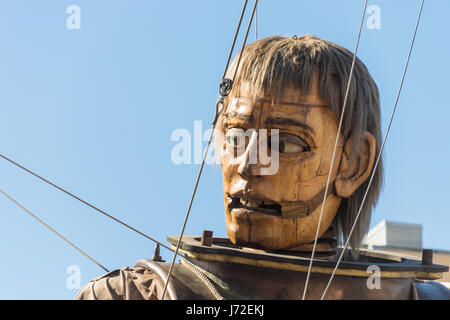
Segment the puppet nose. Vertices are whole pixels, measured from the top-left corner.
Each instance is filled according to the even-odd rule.
[[[238,171],[237,169],[238,174],[244,177],[248,177],[252,176],[259,175],[259,165],[260,167],[258,152],[258,134],[256,130],[254,130],[251,135],[249,141],[248,145],[247,145],[245,150],[240,159],[238,166]]]
[[[255,176],[275,175],[278,171],[279,163],[278,147],[279,143],[278,139],[273,139],[270,136],[270,144],[267,135],[267,131],[264,130],[258,133],[254,131],[250,138],[250,140],[244,152],[241,156],[238,163],[238,174],[244,177]],[[275,130],[275,138],[278,134],[278,130]],[[271,152],[273,147],[278,152]]]

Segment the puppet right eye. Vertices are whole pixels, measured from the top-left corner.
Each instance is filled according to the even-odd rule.
[[[244,130],[240,128],[232,128],[227,130],[226,135],[226,142],[228,146],[233,147],[244,146],[245,138]]]

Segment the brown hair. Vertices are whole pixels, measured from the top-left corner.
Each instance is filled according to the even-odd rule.
[[[244,49],[233,89],[238,87],[237,83],[248,82],[252,87],[254,95],[264,94],[270,89],[273,103],[280,96],[285,87],[293,87],[304,92],[310,92],[314,76],[318,76],[319,95],[340,117],[342,109],[353,57],[353,53],[338,45],[309,35],[298,37],[289,37],[273,36],[260,40],[248,45]],[[361,150],[365,130],[370,133],[376,138],[376,157],[379,153],[381,143],[379,93],[376,85],[364,64],[356,58],[342,125],[342,133],[345,141],[352,135],[353,150]],[[352,251],[357,254],[360,244],[369,228],[371,212],[377,201],[382,183],[382,164],[379,163],[357,224],[350,240]],[[346,241],[368,185],[367,180],[348,198],[342,200],[335,219],[335,225],[339,241]],[[232,78],[235,72],[238,58],[235,58],[227,73],[227,77]],[[355,152],[351,161],[359,161],[361,153]]]

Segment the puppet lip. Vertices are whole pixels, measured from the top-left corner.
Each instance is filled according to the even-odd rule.
[[[259,199],[251,197],[247,194],[237,193],[239,194],[233,195],[228,194],[227,199],[228,208],[230,212],[236,209],[242,209],[238,211],[244,211],[247,213],[257,213],[264,214],[286,218],[302,218],[307,217],[309,213],[307,208],[300,202],[290,202],[278,203],[270,200],[264,199]]]
[[[281,216],[281,205],[275,202],[268,200],[264,200],[251,198],[247,196],[231,196],[229,195],[227,199],[228,207],[231,212],[234,209],[243,209],[248,212],[262,213],[265,214],[277,216]]]

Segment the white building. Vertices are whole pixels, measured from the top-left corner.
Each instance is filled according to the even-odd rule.
[[[422,225],[418,224],[395,222],[383,220],[369,231],[363,243],[363,247],[370,249],[392,252],[403,256],[414,257],[419,260],[421,259],[423,246],[422,229]],[[436,250],[435,248],[433,258],[433,263],[450,266],[450,251],[444,250]],[[450,272],[446,272],[439,281],[450,288]]]
[[[383,220],[369,231],[365,240],[363,243],[370,249],[375,249],[379,248],[388,249],[414,249],[418,250],[422,249],[422,225],[418,224],[395,222]]]

